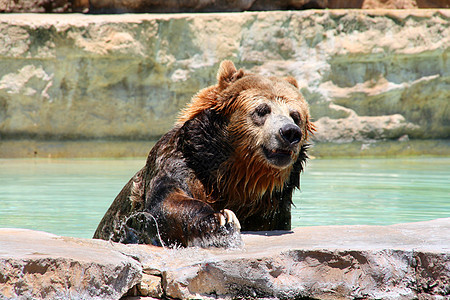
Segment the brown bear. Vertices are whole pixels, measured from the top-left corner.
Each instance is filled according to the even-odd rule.
[[[300,92],[296,81],[293,77],[282,78],[261,76],[237,69],[231,61],[222,61],[217,76],[217,84],[201,90],[182,112],[175,126],[157,142],[150,152],[145,165],[125,186],[116,198],[101,221],[93,238],[129,243],[211,247],[230,247],[240,241],[240,231],[289,230],[291,226],[291,210],[293,189],[299,188],[300,173],[307,158],[307,137],[315,128],[310,121],[308,106]]]

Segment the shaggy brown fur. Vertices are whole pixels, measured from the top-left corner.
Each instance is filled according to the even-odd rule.
[[[298,89],[298,85],[294,78],[264,77],[236,69],[232,62],[224,61],[220,66],[217,77],[218,83],[199,92],[181,114],[174,128],[160,139],[151,151],[144,168],[135,175],[116,198],[99,225],[94,237],[129,243],[141,243],[213,246],[229,246],[238,235],[240,227],[244,230],[263,230],[290,229],[290,209],[293,189],[299,187],[299,176],[306,158],[306,140],[314,128],[309,119],[308,107]]]

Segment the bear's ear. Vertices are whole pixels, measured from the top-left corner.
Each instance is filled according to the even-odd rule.
[[[283,79],[285,80],[297,88],[299,88],[298,82],[297,81],[294,77],[290,76],[287,77]]]
[[[238,71],[232,61],[226,60],[225,60],[221,62],[217,75],[217,79],[220,90],[225,88],[233,82],[237,80],[243,76],[244,74],[243,70],[241,69]]]

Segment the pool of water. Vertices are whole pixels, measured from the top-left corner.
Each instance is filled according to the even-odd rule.
[[[309,161],[301,179],[302,190],[295,193],[292,219],[294,227],[305,226],[362,224],[384,225],[428,220],[450,216],[450,158],[396,158],[392,159],[318,159]],[[115,197],[126,183],[144,164],[146,160],[61,160],[43,159],[23,160],[9,159],[0,161],[0,227],[13,227],[47,231],[59,235],[90,238],[103,215]]]

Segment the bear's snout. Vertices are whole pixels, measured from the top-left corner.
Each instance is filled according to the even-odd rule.
[[[266,135],[266,142],[261,146],[266,159],[273,166],[280,168],[284,168],[292,164],[298,152],[298,147],[302,140],[303,134],[300,127],[286,117],[278,115],[280,116],[274,116],[266,125],[268,135]]]
[[[293,146],[297,144],[301,141],[302,136],[302,132],[300,128],[297,125],[293,124],[285,124],[285,125],[281,127],[279,131],[280,135],[285,142],[289,143],[289,145]]]

